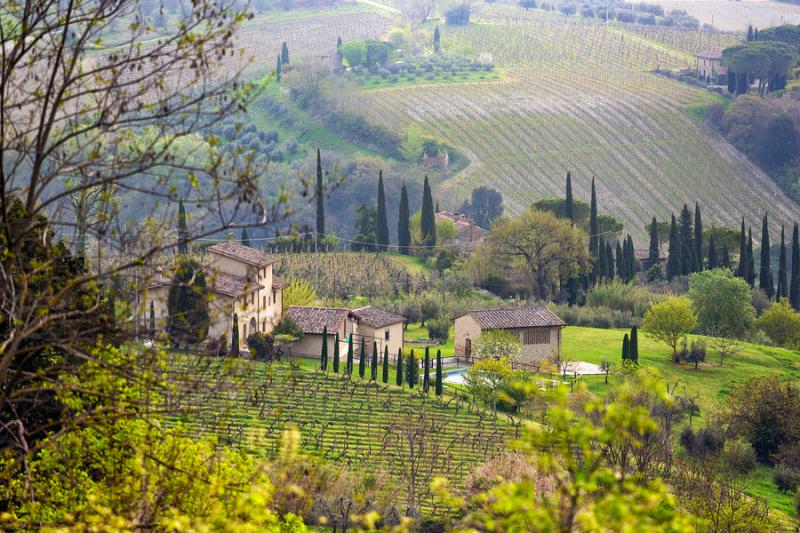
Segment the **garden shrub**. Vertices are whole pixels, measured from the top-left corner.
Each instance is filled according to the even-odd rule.
[[[640,319],[652,304],[663,300],[663,296],[651,292],[645,288],[632,284],[625,284],[618,280],[598,285],[587,295],[586,304],[591,307],[604,307],[631,314]]]
[[[775,468],[773,475],[773,480],[781,492],[794,492],[800,485],[800,471],[794,469],[783,464],[779,464]]]
[[[449,333],[451,322],[447,316],[428,320],[427,326],[429,331],[429,338],[433,340],[439,340],[442,344],[446,343],[449,337]]]
[[[729,471],[738,474],[745,474],[753,470],[756,466],[757,460],[755,452],[752,446],[746,439],[740,437],[725,442],[722,452],[722,457],[724,464]]]

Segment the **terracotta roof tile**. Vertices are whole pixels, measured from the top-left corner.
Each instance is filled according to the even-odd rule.
[[[259,267],[264,267],[273,264],[277,259],[272,255],[257,249],[246,246],[234,241],[222,241],[208,248],[208,252],[214,253],[235,259]]]
[[[382,327],[402,322],[405,322],[406,318],[400,315],[397,315],[376,307],[369,306],[351,311],[351,315],[368,326],[375,328]]]
[[[536,327],[547,327],[566,326],[565,322],[546,308],[541,306],[533,306],[519,308],[470,311],[461,314],[459,317],[469,314],[481,325],[482,329],[510,329]]]
[[[286,315],[294,321],[305,334],[322,334],[325,326],[330,334],[334,334],[339,328],[343,320],[348,317],[349,309],[339,308],[309,307],[294,306],[290,306],[287,311]]]
[[[264,287],[262,285],[249,283],[245,278],[232,275],[221,272],[210,273],[206,271],[206,281],[211,292],[235,298]],[[172,283],[172,279],[159,272],[147,288],[152,289],[160,287],[169,287]]]

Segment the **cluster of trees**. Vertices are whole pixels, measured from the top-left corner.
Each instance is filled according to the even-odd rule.
[[[751,84],[755,79],[759,80],[758,91],[760,95],[785,88],[787,75],[790,68],[796,64],[800,47],[800,26],[785,25],[766,29],[759,32],[749,26],[747,43],[730,47],[722,52],[722,64],[728,68],[728,89],[730,93],[739,95],[747,93]]]
[[[729,267],[731,263],[727,242],[723,241],[719,250],[720,244],[716,242],[714,233],[709,233],[707,246],[704,241],[706,234],[704,233],[700,205],[696,202],[693,216],[688,206],[685,203],[677,221],[674,213],[671,217],[669,233],[669,253],[666,266],[666,276],[670,280],[678,276],[682,276],[701,271],[706,268]],[[649,254],[652,260],[658,258],[658,243],[660,242],[659,225],[654,216],[650,226],[650,243]]]

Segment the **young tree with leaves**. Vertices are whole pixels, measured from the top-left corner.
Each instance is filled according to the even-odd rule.
[[[410,253],[411,236],[410,225],[410,211],[407,188],[404,182],[401,189],[398,219],[398,224],[397,231],[399,252],[406,255]]]
[[[423,198],[421,212],[421,232],[423,239],[424,246],[430,247],[435,246],[437,241],[435,219],[434,206],[431,189],[427,175],[424,180],[423,189]]]
[[[759,286],[770,299],[775,295],[775,289],[773,280],[773,276],[770,262],[771,258],[768,222],[768,215],[766,212],[762,220],[761,255],[759,275]]]
[[[389,246],[389,234],[384,183],[382,175],[382,170],[380,170],[379,175],[377,199],[377,216],[376,233],[378,248],[381,251],[387,251]]]
[[[687,335],[692,332],[697,322],[697,317],[694,312],[691,300],[685,297],[671,296],[660,302],[653,304],[643,317],[643,330],[649,335],[655,339],[665,343],[673,349],[672,362],[679,362],[677,348],[678,342]]]
[[[441,396],[443,392],[443,366],[442,361],[441,350],[437,350],[436,363],[436,371],[435,396]]]

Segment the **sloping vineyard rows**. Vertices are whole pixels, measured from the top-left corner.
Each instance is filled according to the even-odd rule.
[[[413,274],[406,269],[398,266],[382,254],[351,252],[332,252],[323,254],[303,253],[295,253],[279,254],[275,269],[276,275],[284,279],[295,277],[304,279],[316,289],[319,295],[325,298],[349,299],[355,296],[373,297],[390,294],[417,294],[431,289],[433,281],[421,273]]]
[[[554,28],[573,27],[593,28],[599,31],[615,31],[621,35],[638,36],[665,44],[672,48],[692,55],[702,51],[731,46],[744,40],[746,34],[739,32],[706,31],[662,26],[623,23],[612,20],[607,24],[603,20],[573,16],[568,17],[557,13],[549,13],[538,10],[525,10],[516,5],[500,4],[481,4],[476,16],[485,21],[507,25],[534,25],[538,27],[544,24]]]
[[[681,108],[701,96],[698,90],[652,74],[640,72],[578,72],[567,70],[513,69],[503,81],[434,86],[421,90],[411,87],[376,90],[359,95],[360,109],[372,120],[402,127],[413,121],[457,147],[467,147],[474,157],[468,170],[439,185],[437,195],[457,205],[476,186],[489,183],[501,191],[514,212],[543,197],[562,196],[564,174],[571,169],[577,196],[588,201],[591,175],[597,176],[602,209],[620,219],[636,239],[645,239],[644,226],[654,214],[663,218],[686,202],[700,201],[709,214],[711,222],[737,227],[740,215],[754,223],[768,210],[781,224],[796,220],[800,211],[765,174],[716,134],[695,123]]]
[[[689,54],[634,36],[625,34],[616,29],[594,24],[560,24],[557,19],[543,18],[524,24],[514,24],[509,20],[501,23],[473,24],[463,28],[448,29],[445,34],[449,46],[473,51],[477,54],[489,53],[497,64],[512,67],[524,66],[589,70],[605,69],[626,70],[648,70],[658,68],[686,68],[694,61]]]
[[[275,452],[280,432],[293,425],[302,433],[302,449],[327,459],[370,470],[381,469],[400,476],[410,459],[408,447],[403,444],[408,430],[424,437],[424,442],[412,460],[419,468],[447,478],[458,487],[474,467],[499,453],[504,448],[506,441],[518,435],[518,426],[480,411],[471,412],[467,406],[454,399],[447,401],[391,386],[380,385],[291,368],[284,363],[271,365],[243,360],[210,360],[198,358],[194,361],[183,360],[171,365],[167,376],[175,390],[168,403],[172,421],[180,421],[186,433],[217,436],[222,443],[267,456]],[[421,481],[419,489],[422,494],[428,488],[422,485],[430,479]]]
[[[377,12],[366,11],[362,12],[335,14],[322,14],[318,16],[283,22],[264,22],[247,25],[238,31],[235,42],[237,48],[243,48],[246,55],[255,57],[256,61],[251,70],[261,69],[266,72],[272,72],[283,42],[287,43],[290,55],[290,60],[315,56],[326,57],[335,54],[337,38],[340,37],[345,41],[353,39],[376,39],[391,27],[392,20]]]

